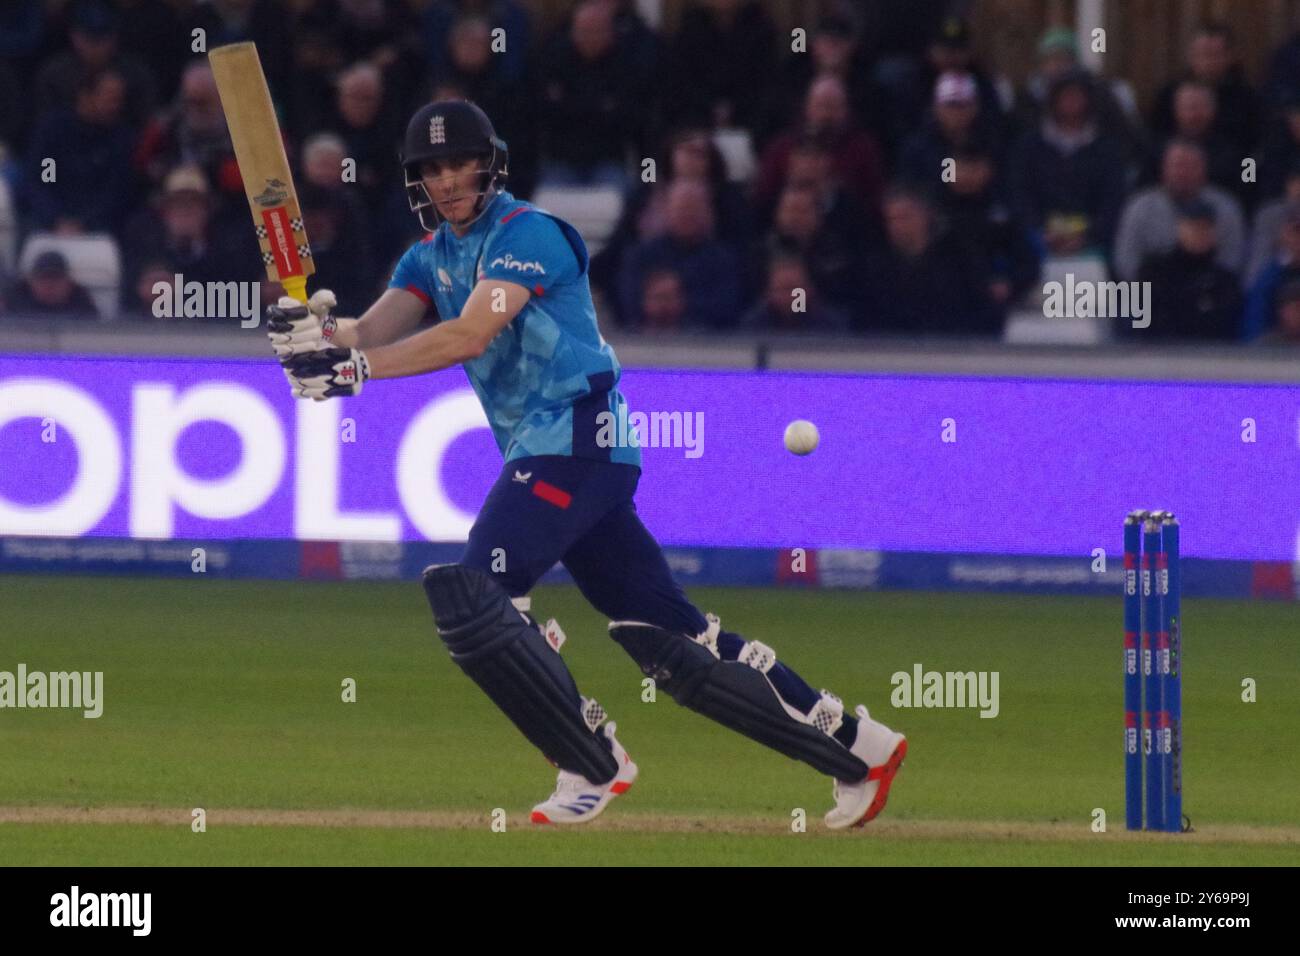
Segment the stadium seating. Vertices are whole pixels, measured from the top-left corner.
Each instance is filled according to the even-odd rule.
[[[618,188],[603,187],[544,187],[537,190],[533,197],[533,203],[571,223],[582,235],[588,247],[589,254],[595,256],[605,245],[617,224],[623,208],[623,194]]]

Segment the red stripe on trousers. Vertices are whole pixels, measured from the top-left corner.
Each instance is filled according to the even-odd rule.
[[[537,480],[532,487],[532,494],[562,509],[567,509],[572,501],[572,495],[542,480]]]

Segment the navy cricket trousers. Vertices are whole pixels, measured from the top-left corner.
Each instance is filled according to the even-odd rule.
[[[673,579],[660,546],[638,518],[633,499],[641,471],[635,466],[562,456],[536,456],[508,462],[490,492],[470,533],[462,564],[491,574],[514,597],[524,596],[557,561],[562,562],[589,603],[612,621],[638,621],[690,636],[702,634],[709,624]],[[766,674],[783,700],[806,715],[821,696],[788,666],[778,660]],[[746,641],[739,634],[721,630],[716,639],[721,660],[736,661]],[[847,746],[851,745],[857,722],[846,716]]]
[[[589,603],[612,621],[639,621],[680,633],[699,634],[708,626],[703,614],[692,605],[673,578],[660,546],[638,518],[633,498],[641,474],[637,466],[547,454],[507,462],[489,494],[470,533],[462,564],[489,573],[513,598],[525,595],[557,561],[562,562]]]

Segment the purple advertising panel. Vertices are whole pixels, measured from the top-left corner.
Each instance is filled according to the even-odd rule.
[[[646,523],[666,545],[713,547],[800,547],[999,554],[1080,555],[1116,550],[1123,515],[1137,507],[1170,509],[1182,519],[1185,556],[1295,562],[1300,528],[1300,387],[1292,386],[631,369],[622,380],[645,457],[638,507]],[[5,356],[0,386],[0,536],[101,536],[145,539],[462,540],[501,463],[478,403],[460,369],[408,380],[371,382],[357,398],[316,403],[293,400],[277,365],[268,361]],[[794,419],[810,419],[820,431],[820,447],[804,458],[784,450],[783,429]]]

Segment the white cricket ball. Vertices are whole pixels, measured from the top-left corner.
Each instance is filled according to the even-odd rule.
[[[804,420],[795,420],[788,424],[784,433],[784,445],[791,453],[802,456],[809,454],[817,448],[820,440],[818,430],[812,422]]]

